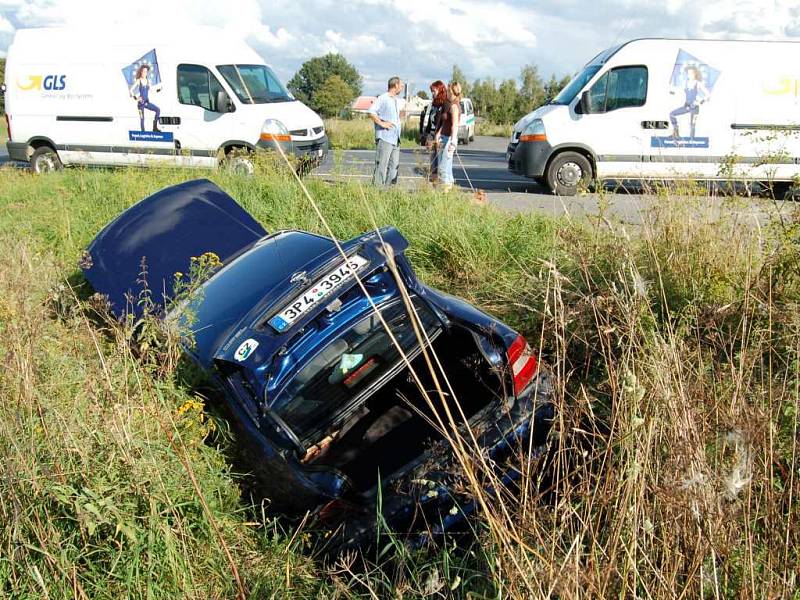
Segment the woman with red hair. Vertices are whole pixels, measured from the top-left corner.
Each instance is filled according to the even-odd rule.
[[[432,99],[431,103],[423,114],[421,126],[421,142],[430,152],[429,182],[436,183],[438,179],[438,150],[434,141],[437,119],[439,112],[447,99],[447,88],[443,81],[437,80],[432,83],[429,87]]]
[[[453,161],[456,150],[458,135],[458,130],[460,114],[461,86],[458,82],[454,81],[448,85],[446,99],[437,116],[435,139],[436,145],[439,150],[438,165],[439,179],[446,192],[451,190],[454,183],[453,170]]]

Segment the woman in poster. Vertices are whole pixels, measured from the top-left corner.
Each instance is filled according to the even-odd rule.
[[[154,112],[152,132],[159,132],[158,125],[160,114],[160,108],[149,100],[150,87],[149,75],[151,68],[149,64],[143,63],[137,70],[133,84],[130,89],[130,95],[136,99],[140,120],[140,131],[145,131],[144,109],[146,109]],[[138,94],[136,91],[138,87]]]
[[[695,65],[689,65],[685,68],[686,72],[685,84],[684,86],[685,100],[684,105],[670,112],[670,119],[673,129],[673,137],[679,140],[680,136],[677,117],[686,114],[690,114],[690,139],[694,139],[696,131],[696,124],[699,113],[699,108],[700,104],[708,100],[710,93],[703,81],[702,73],[699,67]]]

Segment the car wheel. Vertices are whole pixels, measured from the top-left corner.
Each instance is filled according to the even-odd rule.
[[[576,152],[567,151],[557,155],[552,161],[548,167],[546,175],[547,185],[554,194],[565,196],[575,196],[580,184],[587,185],[591,181],[593,176],[591,164],[585,156]]]
[[[30,160],[31,167],[34,173],[41,174],[59,171],[63,169],[63,165],[60,160],[55,150],[47,146],[43,146],[35,150]]]

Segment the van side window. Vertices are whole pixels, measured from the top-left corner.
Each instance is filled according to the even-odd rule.
[[[199,106],[209,111],[216,111],[216,104],[217,92],[224,90],[216,77],[206,68],[199,65],[182,64],[177,67],[177,79],[178,99],[181,104]]]
[[[648,79],[648,72],[645,66],[618,67],[606,72],[589,90],[591,112],[596,113],[609,112],[621,108],[642,106],[646,103]]]

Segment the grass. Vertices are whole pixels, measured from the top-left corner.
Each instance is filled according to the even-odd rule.
[[[507,123],[495,123],[481,118],[476,120],[475,135],[484,136],[488,136],[509,138],[512,132],[513,124]]]
[[[254,178],[170,170],[73,170],[38,178],[17,169],[0,169],[0,340],[0,465],[0,594],[12,597],[234,597],[241,586],[253,597],[447,597],[451,593],[461,597],[560,598],[607,597],[797,597],[800,578],[798,419],[800,401],[800,223],[795,216],[757,227],[740,219],[737,201],[726,203],[713,220],[700,209],[705,199],[659,197],[646,224],[633,233],[606,218],[587,222],[504,214],[460,196],[306,182],[335,233],[343,239],[371,228],[366,203],[380,224],[395,224],[410,239],[410,259],[424,281],[465,298],[522,330],[557,377],[558,417],[547,456],[518,459],[524,477],[521,496],[494,501],[475,521],[481,544],[462,552],[449,545],[418,554],[395,553],[391,569],[377,569],[375,557],[365,557],[358,572],[351,561],[325,567],[303,553],[306,538],[243,506],[225,457],[225,437],[213,433],[201,400],[177,370],[133,357],[124,331],[93,324],[70,290],[84,294],[76,263],[95,232],[127,206],[162,187],[200,175],[212,177],[270,230],[294,227],[323,232],[323,226],[287,174],[265,168]]]
[[[338,119],[329,119],[325,121],[325,127],[332,149],[375,149],[374,127],[372,121],[364,117],[350,120]],[[418,119],[414,117],[405,120],[401,132],[401,147],[413,147],[418,146]]]
[[[0,114],[0,144],[4,145],[8,140],[8,130],[7,125],[4,114]]]

